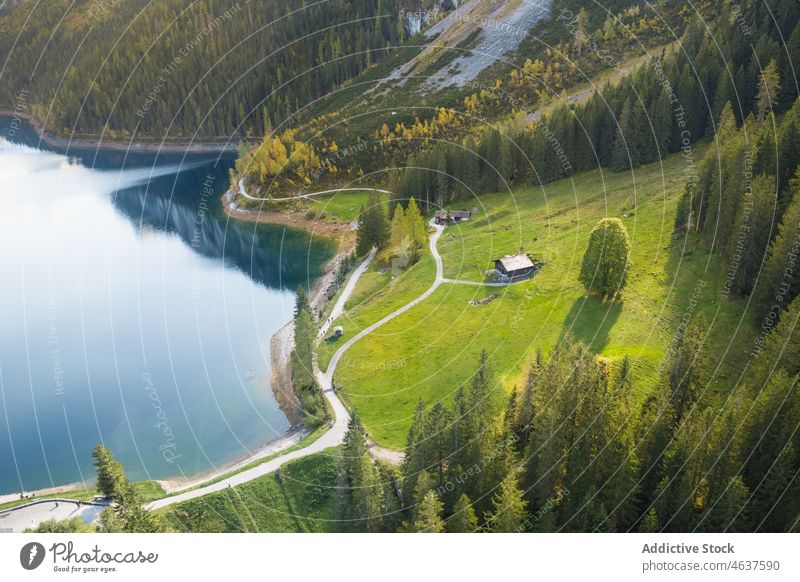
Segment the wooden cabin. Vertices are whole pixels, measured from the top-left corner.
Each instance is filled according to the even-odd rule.
[[[502,275],[511,279],[515,279],[525,277],[531,275],[535,269],[535,265],[528,255],[523,254],[512,256],[508,256],[495,260],[495,269]]]
[[[438,210],[435,215],[435,223],[442,225],[454,224],[467,221],[470,219],[473,212],[470,210]]]

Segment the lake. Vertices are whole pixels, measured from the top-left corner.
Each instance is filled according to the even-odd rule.
[[[334,252],[330,243],[284,227],[230,221],[221,211],[219,197],[227,185],[232,158],[167,156],[87,151],[66,154],[40,149],[29,129],[10,127],[8,119],[0,119],[0,178],[2,189],[0,281],[0,494],[93,480],[92,449],[100,441],[110,448],[133,480],[196,476],[252,453],[290,428],[270,389],[269,339],[291,317],[297,286],[310,287]]]

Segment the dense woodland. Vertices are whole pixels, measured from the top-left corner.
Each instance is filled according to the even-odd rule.
[[[333,91],[386,56],[406,37],[404,24],[394,16],[402,9],[414,10],[426,2],[411,0],[335,0],[313,3],[268,1],[255,3],[232,0],[201,0],[188,4],[179,0],[143,1],[57,0],[45,3],[21,4],[0,19],[0,53],[9,56],[0,78],[0,106],[13,111],[24,94],[24,104],[51,128],[67,135],[104,133],[108,137],[136,135],[186,137],[265,135],[315,98]]]
[[[355,416],[339,463],[344,491],[340,515],[346,528],[379,531],[796,531],[800,530],[800,456],[798,395],[800,294],[800,176],[797,172],[800,103],[792,65],[800,55],[799,8],[792,2],[752,3],[736,16],[724,5],[712,37],[699,20],[687,28],[680,51],[666,53],[635,72],[628,81],[608,87],[582,105],[561,107],[534,126],[513,134],[491,128],[450,144],[433,145],[412,156],[394,186],[399,198],[419,196],[423,204],[440,205],[523,183],[541,184],[599,166],[623,172],[680,151],[686,160],[686,189],[675,220],[676,237],[695,236],[726,265],[726,280],[718,282],[721,293],[753,297],[759,332],[744,377],[723,392],[711,387],[710,355],[704,340],[709,325],[702,315],[676,330],[657,385],[640,407],[632,404],[637,378],[627,361],[609,362],[568,338],[545,360],[541,356],[511,397],[503,417],[497,420],[488,408],[489,396],[498,387],[484,357],[469,386],[459,388],[451,406],[419,407],[408,436],[404,466],[398,474],[371,465],[364,444],[364,428]],[[693,144],[713,139],[704,158],[695,160]]]
[[[364,428],[355,414],[340,456],[340,528],[349,531],[420,531],[573,532],[800,531],[800,456],[798,380],[800,369],[800,334],[793,330],[800,315],[800,300],[796,300],[769,336],[741,385],[724,397],[709,388],[703,343],[708,323],[700,316],[675,338],[657,388],[640,409],[631,406],[636,379],[627,360],[614,364],[594,355],[584,345],[567,340],[545,362],[540,355],[528,373],[526,382],[512,393],[502,419],[495,418],[488,403],[496,382],[483,356],[469,386],[459,388],[450,407],[437,403],[427,410],[420,403],[409,432],[403,467],[397,472],[375,464],[367,451]]]
[[[664,51],[620,82],[606,87],[583,103],[561,105],[524,129],[512,124],[476,129],[464,114],[479,114],[481,95],[467,97],[462,108],[433,107],[427,116],[380,124],[365,148],[335,157],[343,145],[330,138],[312,145],[292,128],[270,132],[276,121],[283,120],[310,96],[332,90],[380,59],[380,49],[403,38],[403,29],[356,26],[347,40],[348,55],[334,67],[283,86],[291,75],[341,53],[333,38],[315,34],[314,40],[291,45],[262,72],[263,87],[237,83],[208,122],[196,117],[206,109],[187,105],[178,117],[179,129],[201,126],[208,135],[243,131],[237,124],[256,106],[259,112],[245,131],[271,134],[252,150],[243,151],[236,171],[264,194],[317,182],[321,173],[331,177],[345,167],[355,176],[381,167],[387,156],[411,150],[406,169],[394,175],[392,190],[405,203],[390,210],[374,195],[361,212],[357,251],[365,255],[373,246],[414,253],[425,241],[420,235],[421,211],[513,186],[542,184],[598,167],[624,172],[679,152],[686,160],[686,189],[676,212],[675,237],[694,237],[726,266],[721,293],[751,298],[758,333],[750,360],[734,387],[715,388],[706,339],[709,323],[700,315],[675,330],[655,388],[636,404],[637,376],[628,361],[599,358],[586,346],[567,337],[546,358],[540,352],[498,419],[490,402],[502,389],[485,353],[467,385],[456,388],[451,404],[418,405],[405,447],[405,460],[400,468],[376,461],[369,451],[367,433],[356,412],[338,455],[335,527],[344,531],[800,531],[800,96],[792,63],[800,62],[800,6],[792,0],[745,2],[734,13],[729,3],[707,5],[707,21],[694,20],[686,28],[678,48]],[[82,56],[95,65],[70,71],[53,109],[60,126],[85,117],[72,108],[90,85],[90,98],[83,108],[93,113],[78,125],[81,131],[97,131],[118,94],[117,78],[93,84],[83,71],[100,71],[101,52]],[[323,400],[310,369],[316,327],[304,294],[299,294],[292,370],[309,417],[326,419]],[[266,35],[259,55],[346,16],[345,20],[371,14],[374,2],[328,3]],[[559,87],[564,80],[545,64],[527,63],[514,76],[495,84],[486,94],[500,94],[506,85],[517,95],[538,90],[543,74]],[[585,15],[576,22],[598,42],[613,42],[621,30]],[[108,71],[129,70],[147,45],[127,45],[110,53],[117,61]],[[237,27],[222,23],[220,33],[203,40],[219,55],[235,44]],[[112,108],[112,127],[135,127],[138,103]],[[213,76],[196,91],[207,102],[208,95],[221,95],[231,82],[231,76]],[[164,12],[138,24],[153,33],[178,12],[172,2],[158,4]],[[141,96],[159,75],[158,66],[131,76]],[[170,122],[169,107],[144,117],[150,130]],[[200,3],[191,12],[200,23],[223,9]],[[125,529],[109,512],[103,527]],[[695,143],[710,143],[703,158],[696,158]],[[174,95],[179,104],[193,88],[187,84]],[[133,495],[120,479],[114,495]],[[167,46],[179,47],[188,40],[170,28],[177,37]],[[130,18],[127,7],[107,19]],[[334,113],[315,122],[338,124]],[[248,13],[245,18],[269,21],[267,15]],[[254,55],[241,54],[240,62],[255,63]],[[261,109],[263,94],[278,91]],[[608,293],[625,286],[618,276]],[[29,71],[36,57],[22,54]],[[25,69],[16,73],[21,88]]]
[[[714,36],[708,35],[707,23],[698,18],[692,20],[680,42],[681,47],[651,60],[620,83],[609,85],[580,105],[561,105],[542,120],[519,131],[492,129],[468,136],[461,141],[431,147],[410,158],[394,190],[402,198],[425,191],[425,201],[441,204],[457,199],[467,199],[478,193],[500,191],[520,183],[542,184],[600,166],[622,171],[664,158],[671,153],[682,152],[692,161],[692,144],[718,134],[723,110],[728,103],[738,126],[751,115],[762,122],[771,112],[779,116],[791,108],[799,95],[792,64],[800,58],[800,7],[788,0],[753,3],[737,17],[751,24],[744,30],[725,3],[715,22]],[[789,149],[787,165],[794,163],[794,150]],[[781,178],[794,173],[784,167]],[[766,169],[769,160],[763,159],[760,167]]]

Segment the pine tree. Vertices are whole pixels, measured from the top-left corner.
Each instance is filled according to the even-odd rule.
[[[162,533],[165,529],[159,518],[144,508],[144,500],[134,484],[126,480],[120,487],[117,493],[116,505],[104,510],[101,514],[98,526],[98,531],[104,533],[115,533],[119,532],[130,533]]]
[[[780,92],[780,76],[774,58],[761,73],[758,82],[758,92],[756,100],[756,111],[759,120],[764,120],[777,104],[777,100]]]
[[[651,507],[646,514],[639,526],[639,533],[656,533],[660,531],[660,527],[657,513],[654,507]]]
[[[783,216],[777,235],[770,248],[769,255],[764,274],[764,283],[761,294],[766,302],[773,302],[775,297],[781,297],[785,303],[789,303],[800,294],[800,269],[791,267],[797,260],[797,242],[800,238],[800,172],[799,170],[790,187],[791,195],[790,202]]]
[[[434,491],[431,490],[426,494],[418,508],[417,515],[413,525],[414,531],[428,533],[442,533],[446,527],[442,517],[444,506]]]
[[[612,169],[619,171],[623,171],[632,168],[638,167],[639,163],[634,139],[633,124],[633,117],[630,99],[626,100],[618,120],[618,125],[615,140],[613,145],[612,162]]]
[[[114,459],[110,450],[101,444],[97,444],[92,454],[97,476],[97,488],[105,497],[116,498],[121,494],[122,487],[127,481],[122,465],[118,461]]]
[[[526,509],[528,502],[523,499],[524,495],[517,485],[517,476],[512,472],[501,483],[499,489],[492,498],[494,511],[486,517],[487,528],[493,532],[511,533],[524,531],[524,527],[528,516]]]
[[[773,219],[776,201],[776,186],[773,178],[761,174],[753,181],[750,196],[752,200],[745,200],[740,206],[734,231],[736,235],[730,239],[728,255],[729,259],[729,270],[734,273],[730,281],[733,291],[743,296],[749,295],[753,289],[762,266],[766,259],[768,246],[771,238]]]
[[[452,515],[447,521],[447,531],[451,533],[469,533],[478,531],[478,520],[469,498],[466,494],[462,494],[454,506]]]
[[[381,502],[383,495],[378,478],[378,474],[368,450],[366,432],[357,413],[355,411],[351,416],[345,436],[339,460],[339,469],[342,492],[339,510],[339,525],[346,531],[360,531],[375,532],[379,530],[381,523]]]

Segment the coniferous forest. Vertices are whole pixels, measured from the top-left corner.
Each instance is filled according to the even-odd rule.
[[[556,1],[472,78],[468,69],[486,34],[513,36],[486,3],[416,0],[237,1],[56,0],[5,5],[0,13],[0,109],[36,118],[55,135],[116,139],[225,139],[238,144],[237,159],[226,166],[213,217],[269,230],[270,254],[283,257],[283,233],[302,228],[331,246],[323,277],[290,290],[281,268],[269,291],[293,297],[294,311],[281,322],[289,342],[284,364],[295,414],[284,434],[295,460],[251,479],[176,500],[131,480],[105,443],[94,449],[98,491],[114,502],[98,516],[97,531],[301,531],[466,533],[603,532],[800,532],[800,82],[800,4],[796,0],[612,2]],[[83,531],[84,523],[47,521],[37,531]],[[470,11],[449,28],[435,25],[466,6]],[[244,394],[257,372],[234,371]],[[266,454],[235,467],[245,471],[265,462]],[[686,293],[694,285],[708,286],[706,297]],[[517,301],[519,313],[508,317],[502,305]],[[236,276],[246,276],[247,256],[236,263]],[[221,314],[220,335],[235,334]],[[206,206],[187,223],[206,221]],[[298,253],[293,268],[311,263]],[[516,261],[523,276],[505,269]]]
[[[406,36],[404,28],[385,15],[399,10],[403,2],[381,1],[289,2],[243,2],[228,0],[133,2],[82,0],[77,2],[57,1],[33,9],[38,26],[24,26],[32,7],[20,6],[0,22],[0,52],[8,57],[0,90],[0,107],[12,111],[22,92],[36,114],[50,129],[63,135],[119,137],[181,137],[186,138],[263,136],[284,123],[315,99],[331,92],[388,55]],[[255,81],[242,83],[244,76]]]

